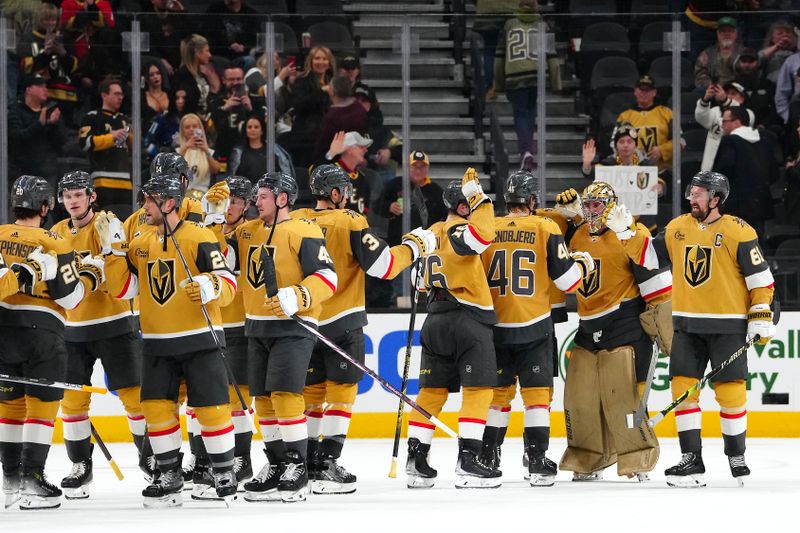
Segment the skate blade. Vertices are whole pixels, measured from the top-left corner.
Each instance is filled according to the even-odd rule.
[[[232,508],[234,505],[234,503],[237,498],[236,494],[232,494],[234,495],[228,495],[221,497],[221,499],[225,504],[228,509]]]
[[[312,494],[350,494],[356,491],[355,483],[341,483],[325,480],[316,480],[312,482]]]
[[[651,479],[648,473],[636,473],[635,476],[638,482],[641,483],[646,483],[651,481]]]
[[[502,477],[488,478],[484,478],[468,475],[459,474],[456,478],[455,488],[460,489],[472,489],[499,488],[502,484]]]
[[[436,482],[436,478],[426,478],[419,476],[413,475],[409,475],[407,479],[407,487],[411,489],[428,488],[432,488]]]
[[[198,484],[193,486],[191,493],[191,499],[195,500],[214,501],[219,501],[223,499],[216,493],[215,487],[208,485],[202,485]]]
[[[158,498],[145,497],[143,503],[144,508],[148,508],[152,509],[163,508],[181,507],[183,504],[182,494],[180,492],[171,494]]]
[[[535,474],[529,474],[529,482],[532,487],[539,487],[541,486],[545,487],[549,486],[553,486],[555,481],[555,475]]]
[[[733,478],[738,482],[738,487],[743,488],[745,484],[744,483],[744,479],[748,476],[741,476]]]
[[[281,497],[276,488],[271,490],[262,492],[258,492],[244,491],[243,499],[246,501],[255,503],[264,502],[278,502],[282,501]]]
[[[279,491],[280,496],[281,500],[285,503],[290,503],[306,501],[307,498],[310,491],[308,485],[296,491]]]
[[[183,487],[182,490],[185,491],[193,491],[194,487],[194,486],[193,482],[189,481],[189,482],[184,481]]]
[[[698,488],[705,487],[706,483],[702,474],[693,474],[686,476],[666,476],[667,485],[672,487],[681,488]]]
[[[19,504],[20,509],[25,510],[48,509],[55,509],[61,506],[60,497],[44,497],[32,495],[25,495],[23,494],[20,499]]]
[[[20,493],[21,492],[17,491],[12,493],[4,493],[4,509],[8,509],[14,506],[20,499]]]
[[[87,499],[90,495],[88,485],[85,485],[80,487],[74,488],[66,488],[62,487],[64,493],[64,497],[70,500],[74,500]]]
[[[603,479],[603,475],[601,471],[589,474],[574,474],[572,480],[574,482],[588,482],[599,481]]]

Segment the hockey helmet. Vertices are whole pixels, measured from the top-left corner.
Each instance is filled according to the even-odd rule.
[[[461,187],[462,185],[461,180],[456,179],[449,182],[443,193],[443,202],[448,209],[455,211],[459,203],[463,203],[468,204],[467,200],[462,192]]]
[[[151,162],[150,173],[151,176],[162,175],[166,173],[176,173],[185,181],[184,188],[184,193],[188,186],[193,180],[193,174],[186,160],[180,154],[172,152],[163,152],[157,154]]]
[[[247,201],[251,201],[253,190],[253,185],[251,181],[245,177],[233,175],[226,178],[226,181],[230,190],[230,196],[241,198]]]
[[[256,185],[254,193],[257,193],[258,189],[264,188],[268,188],[274,193],[276,197],[282,192],[287,193],[288,199],[288,205],[293,205],[298,196],[298,185],[293,177],[281,172],[268,172],[263,175]]]
[[[723,205],[730,193],[730,188],[728,178],[724,175],[718,172],[708,171],[701,171],[693,176],[686,188],[685,193],[685,198],[689,201],[691,189],[694,185],[708,190],[710,197],[718,195],[720,198],[719,205]]]
[[[63,175],[63,177],[58,181],[57,197],[58,203],[63,203],[63,192],[67,190],[75,190],[84,189],[88,197],[94,192],[93,182],[89,174],[84,171],[72,171]]]
[[[343,195],[352,196],[352,183],[350,177],[342,168],[337,165],[329,164],[323,164],[315,167],[312,172],[309,179],[310,190],[314,196],[318,197],[329,198],[335,188]]]
[[[50,210],[54,207],[54,201],[52,188],[44,178],[36,176],[26,175],[21,175],[14,182],[11,189],[11,204],[12,208],[22,208],[37,211],[46,204]]]
[[[181,175],[176,172],[170,172],[169,171],[153,175],[142,187],[145,197],[149,197],[160,204],[170,198],[175,198],[175,209],[179,209],[182,203],[184,195],[184,189],[182,184]]]
[[[584,219],[589,225],[590,232],[595,233],[599,232],[604,226],[601,222],[601,218],[609,204],[617,202],[617,195],[611,186],[607,183],[598,181],[590,184],[585,188],[582,194],[582,215]]]
[[[529,171],[519,170],[510,175],[507,180],[505,186],[504,199],[507,204],[518,204],[529,205],[530,198],[533,197],[538,204],[538,181],[535,175]]]

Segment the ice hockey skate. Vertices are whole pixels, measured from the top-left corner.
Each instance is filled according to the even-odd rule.
[[[145,508],[157,508],[178,507],[182,506],[183,474],[179,468],[162,473],[154,483],[145,488],[142,492],[144,499],[143,504]]]
[[[475,449],[466,440],[461,439],[459,443],[459,454],[456,469],[456,477],[455,488],[496,488],[501,486],[502,482],[502,473],[498,470],[485,463],[480,456],[480,449]]]
[[[219,500],[215,488],[215,481],[211,466],[204,461],[198,461],[194,467],[192,478],[191,498],[197,500]]]
[[[410,438],[408,442],[408,452],[406,468],[406,472],[408,476],[407,481],[408,488],[431,488],[435,483],[438,472],[430,466],[428,462],[430,445],[421,443],[417,438]]]
[[[285,468],[285,464],[279,462],[277,458],[271,452],[266,452],[267,462],[258,474],[250,480],[243,484],[245,502],[259,502],[282,501],[277,489],[281,474]]]
[[[732,475],[737,481],[740,487],[744,486],[744,478],[750,475],[750,468],[746,465],[744,455],[738,455],[736,456],[728,456],[729,465]]]
[[[577,482],[587,482],[598,481],[603,479],[603,470],[588,473],[574,472],[573,475],[572,481]]]
[[[245,456],[241,456],[235,457],[233,470],[237,481],[239,492],[244,492],[243,484],[253,477],[252,463],[249,455]]]
[[[214,472],[213,476],[216,499],[224,502],[229,509],[232,506],[237,496],[237,489],[238,485],[235,474],[231,469],[225,472]]]
[[[277,489],[283,502],[294,502],[305,501],[309,493],[309,488],[308,475],[305,461],[296,451],[286,451],[286,465],[285,469],[280,476]]]
[[[528,468],[528,478],[531,486],[550,486],[554,485],[555,477],[557,473],[557,465],[545,456],[544,452],[528,452],[526,455],[530,458]]]
[[[697,488],[707,486],[704,477],[705,469],[700,452],[685,452],[678,464],[672,467],[668,468],[665,472],[667,484],[672,487],[689,488]]]
[[[195,466],[196,460],[196,456],[192,453],[189,458],[186,464],[182,466],[183,490],[193,490],[193,477]],[[182,464],[183,453],[179,455],[180,459],[180,463]]]
[[[2,488],[4,496],[4,508],[7,509],[13,506],[20,498],[21,473],[20,469],[18,467],[7,470],[3,467],[3,475]]]
[[[312,487],[313,494],[347,494],[355,492],[357,477],[345,469],[337,463],[336,458],[329,456],[322,456],[320,464],[320,468],[316,473],[315,479],[311,481]]]
[[[39,468],[28,472],[23,472],[21,477],[20,494],[20,509],[27,510],[57,508],[61,505],[60,498],[63,492],[54,485],[48,482],[44,474],[43,469]]]
[[[90,457],[79,462],[73,464],[70,473],[61,480],[61,488],[64,489],[64,495],[66,499],[85,499],[90,497],[89,486],[93,479],[93,469],[92,458]]]

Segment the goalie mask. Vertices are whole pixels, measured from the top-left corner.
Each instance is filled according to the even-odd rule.
[[[613,202],[617,203],[617,196],[613,189],[608,183],[602,182],[594,182],[585,188],[582,194],[582,201],[581,203],[583,219],[589,226],[590,233],[598,233],[605,227],[601,222],[601,218],[609,204]]]

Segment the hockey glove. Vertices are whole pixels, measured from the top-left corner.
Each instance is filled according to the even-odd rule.
[[[20,290],[24,292],[30,292],[37,283],[54,279],[57,273],[58,263],[57,258],[54,252],[44,253],[43,248],[39,246],[31,252],[23,263],[16,263],[11,266],[11,270],[15,272],[19,281]]]
[[[581,268],[583,277],[585,277],[591,272],[595,269],[595,264],[593,259],[589,253],[580,251],[570,252],[570,256],[579,266]]]
[[[216,299],[220,296],[221,288],[221,280],[216,274],[200,274],[193,277],[192,281],[184,280],[181,285],[184,291],[192,302],[198,305],[204,305]]]
[[[748,338],[752,338],[757,335],[759,339],[756,344],[765,345],[776,333],[776,328],[772,321],[772,312],[768,304],[759,304],[751,306],[747,316],[748,320],[748,325],[747,334]]]
[[[462,178],[462,185],[461,189],[462,193],[466,198],[470,209],[473,210],[485,201],[490,200],[483,190],[477,172],[474,168],[471,167],[467,169]]]
[[[105,256],[111,254],[122,256],[127,255],[125,250],[127,241],[122,223],[113,213],[101,211],[96,214],[95,219],[94,228],[101,245],[101,255]]]
[[[223,224],[225,221],[225,214],[229,206],[230,200],[230,190],[226,181],[220,181],[211,187],[204,195],[201,200],[202,208],[205,214],[204,224],[207,226],[215,224]]]
[[[636,234],[635,223],[633,217],[626,206],[612,202],[607,206],[605,211],[601,217],[601,223],[605,224],[610,229],[615,232],[619,240],[628,240]]]
[[[403,235],[401,243],[410,247],[413,254],[413,260],[417,260],[420,255],[425,255],[433,252],[436,247],[436,238],[434,233],[428,230],[419,227],[404,235]]]
[[[311,296],[308,289],[300,285],[294,285],[289,287],[280,288],[275,296],[267,297],[265,301],[265,305],[270,308],[274,316],[281,318],[287,318],[296,314],[296,313],[308,310],[311,306]]]
[[[574,188],[570,188],[556,195],[555,199],[556,203],[555,207],[558,212],[570,220],[576,217],[582,216],[581,201],[580,196]]]
[[[78,271],[79,275],[86,276],[92,283],[92,291],[97,290],[105,281],[104,266],[105,266],[103,258],[99,256],[93,257],[89,256],[80,259],[78,266]]]

